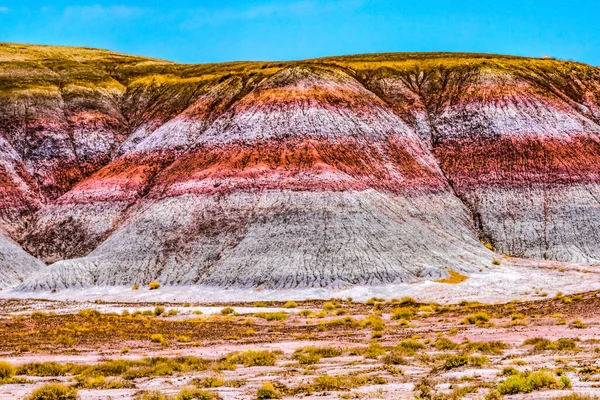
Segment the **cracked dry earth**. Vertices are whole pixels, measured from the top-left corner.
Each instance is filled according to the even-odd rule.
[[[372,299],[362,304],[345,298],[322,301],[193,304],[171,303],[110,303],[98,301],[79,305],[82,310],[75,311],[73,302],[34,300],[1,300],[4,313],[0,321],[0,359],[15,366],[15,375],[0,384],[0,399],[20,399],[47,383],[56,382],[75,387],[81,399],[140,399],[157,393],[174,398],[183,390],[195,388],[221,399],[253,399],[267,381],[280,398],[406,399],[552,399],[567,395],[600,395],[600,297],[598,291],[568,296],[560,295],[544,300],[489,304],[466,302],[450,305],[417,302],[409,298],[394,300]],[[544,374],[546,383],[516,389],[506,381],[530,378]]]

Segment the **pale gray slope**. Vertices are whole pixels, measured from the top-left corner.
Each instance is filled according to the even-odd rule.
[[[20,290],[39,290],[97,285],[125,285],[156,280],[164,284],[203,284],[223,286],[279,288],[300,287],[340,287],[355,284],[376,284],[394,282],[407,282],[445,276],[449,269],[469,274],[490,265],[494,254],[481,246],[470,229],[468,217],[463,205],[449,193],[428,193],[400,196],[369,190],[362,192],[291,192],[238,193],[227,196],[202,197],[187,195],[164,199],[147,206],[112,235],[88,257],[58,262],[20,286]]]

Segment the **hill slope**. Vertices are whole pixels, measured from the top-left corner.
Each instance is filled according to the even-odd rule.
[[[3,193],[0,214],[4,236],[20,243],[27,252],[52,266],[45,268],[32,257],[22,273],[1,280],[2,285],[14,285],[29,276],[22,290],[141,283],[156,279],[165,284],[197,284],[278,288],[404,282],[445,276],[450,269],[468,274],[489,268],[495,255],[480,242],[491,243],[498,252],[529,258],[595,263],[600,261],[599,203],[600,70],[574,62],[473,54],[386,54],[347,56],[295,62],[185,65],[100,50],[0,44],[0,172]]]

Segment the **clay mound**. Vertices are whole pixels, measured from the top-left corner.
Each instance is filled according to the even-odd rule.
[[[2,44],[0,48],[0,228],[13,249],[15,241],[36,258],[53,264],[30,277],[20,288],[31,290],[103,285],[129,285],[158,279],[162,284],[284,288],[408,282],[443,277],[450,269],[469,275],[487,272],[498,253],[527,258],[585,263],[600,263],[600,69],[573,62],[461,53],[355,55],[297,62],[184,65],[100,50]],[[2,268],[17,282],[32,270],[15,264]]]

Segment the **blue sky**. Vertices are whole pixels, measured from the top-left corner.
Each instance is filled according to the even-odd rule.
[[[600,65],[600,2],[584,0],[513,1],[359,0],[235,0],[173,1],[163,0],[129,1],[125,0],[103,1],[52,0],[42,1],[0,1],[0,41],[13,42],[90,46],[190,63],[242,60],[285,60],[358,53],[409,51],[465,51],[540,56],[546,55]]]

